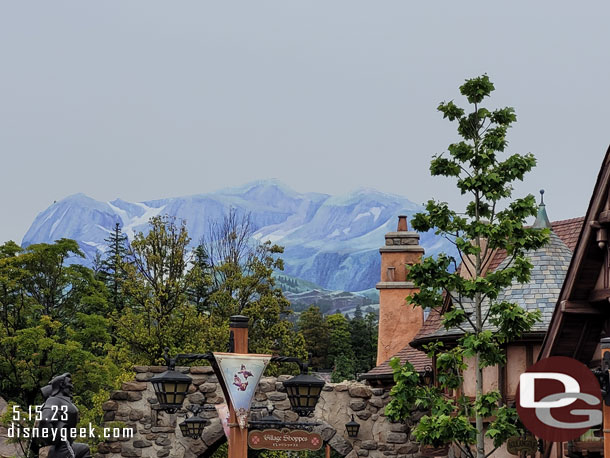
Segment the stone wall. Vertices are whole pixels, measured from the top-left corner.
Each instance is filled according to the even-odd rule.
[[[255,395],[254,404],[272,405],[276,410],[272,413],[282,421],[315,421],[323,424],[315,429],[330,446],[342,455],[354,458],[360,456],[373,458],[384,457],[417,458],[419,448],[417,444],[410,441],[408,425],[389,422],[384,415],[384,407],[389,401],[389,393],[380,388],[373,388],[358,382],[326,383],[313,417],[301,419],[292,411],[282,382],[291,377],[283,375],[276,378],[262,378]],[[126,437],[108,440],[100,444],[95,458],[138,458],[142,457],[157,458],[173,457],[200,458],[206,456],[226,439],[215,411],[201,413],[212,421],[205,429],[201,439],[193,440],[182,436],[177,425],[185,419],[185,413],[168,414],[160,410],[151,385],[147,380],[155,374],[165,371],[165,367],[147,366],[136,366],[136,381],[124,383],[121,390],[113,392],[110,399],[103,404],[105,426],[122,425],[133,428],[133,438]],[[193,379],[185,405],[206,403],[215,404],[224,402],[223,394],[211,367],[199,366],[188,368],[177,368],[180,372],[188,373]],[[345,425],[352,415],[361,426],[358,438],[352,439],[347,436]]]
[[[19,447],[15,444],[9,442],[8,437],[8,431],[6,427],[0,425],[0,457],[6,457],[19,456],[21,451]],[[7,402],[0,396],[0,415],[4,415],[6,413],[8,406]]]

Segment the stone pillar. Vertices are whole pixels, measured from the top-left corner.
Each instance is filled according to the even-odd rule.
[[[399,216],[397,231],[386,233],[385,238],[385,246],[379,249],[381,256],[381,280],[376,286],[380,294],[380,309],[377,362],[378,365],[389,359],[411,342],[423,324],[423,310],[419,307],[414,308],[406,303],[406,297],[417,291],[412,282],[407,282],[406,277],[409,266],[420,262],[425,250],[419,244],[419,233],[412,231],[408,231],[406,216]]]

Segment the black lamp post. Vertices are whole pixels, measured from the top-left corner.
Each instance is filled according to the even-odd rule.
[[[352,417],[350,422],[346,423],[346,429],[349,437],[352,438],[358,437],[357,436],[361,425],[354,420],[354,415],[352,413]]]
[[[192,380],[190,377],[174,370],[174,366],[168,363],[168,370],[158,375],[153,377],[149,380],[152,384],[158,401],[160,405],[161,409],[169,413],[175,413],[181,408]]]
[[[296,412],[300,416],[308,416],[312,414],[318,401],[325,382],[317,377],[304,373],[302,373],[282,383],[286,389],[288,398],[290,402],[292,410]]]

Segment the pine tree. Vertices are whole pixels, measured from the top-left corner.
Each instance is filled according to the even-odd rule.
[[[349,321],[340,313],[326,316],[326,322],[329,329],[329,358],[331,366],[336,368],[339,363],[339,358],[344,357],[347,361],[341,361],[342,367],[352,367],[351,378],[353,378],[354,356],[354,352],[352,346]]]
[[[344,354],[342,354],[336,358],[335,365],[333,371],[331,375],[331,383],[337,383],[341,382],[345,380],[354,380],[354,361]]]
[[[99,275],[106,285],[110,294],[109,301],[114,310],[121,311],[125,305],[125,296],[123,292],[123,284],[126,278],[124,266],[128,255],[128,241],[127,237],[121,230],[120,224],[117,222],[113,231],[105,241],[107,244],[107,250],[99,268]]]
[[[361,307],[357,305],[354,316],[350,322],[351,341],[353,352],[355,356],[354,363],[354,368],[355,372],[360,373],[366,372],[375,367],[377,334],[377,321],[374,314],[368,314],[363,317]]]
[[[365,331],[368,344],[368,358],[366,371],[370,370],[376,366],[377,351],[378,337],[378,324],[379,320],[377,315],[373,312],[367,312],[364,318],[366,325]]]
[[[212,293],[212,280],[213,272],[210,264],[209,257],[204,245],[202,243],[194,249],[194,258],[192,263],[196,279],[195,283],[190,289],[188,294],[190,300],[195,306],[200,313],[211,313],[211,308],[210,297]]]

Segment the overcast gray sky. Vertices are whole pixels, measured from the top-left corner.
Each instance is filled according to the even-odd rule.
[[[0,212],[0,242],[11,238],[19,241],[36,215],[54,201],[80,191],[100,200],[144,200],[206,192],[263,178],[277,178],[298,191],[341,193],[363,186],[399,194],[419,203],[432,197],[455,202],[455,191],[450,181],[429,178],[428,160],[456,139],[455,128],[435,111],[439,101],[459,98],[457,88],[465,78],[487,72],[497,87],[491,106],[511,105],[517,109],[518,122],[510,133],[510,152],[535,152],[540,165],[517,190],[532,193],[544,186],[551,220],[584,215],[604,153],[610,142],[610,37],[608,2],[513,1],[509,2],[431,1],[200,1],[107,0],[94,2],[53,0],[36,2],[8,1],[0,2]]]

